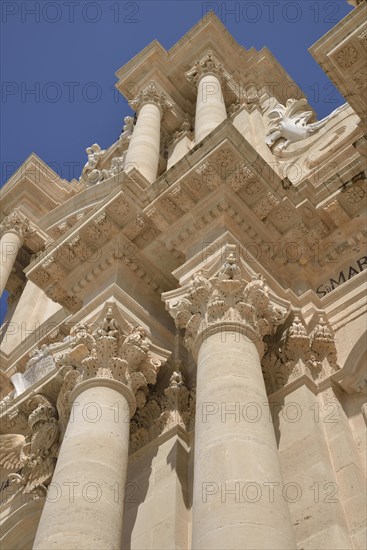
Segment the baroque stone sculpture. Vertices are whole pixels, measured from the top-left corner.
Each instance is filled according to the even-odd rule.
[[[0,465],[4,468],[12,471],[8,476],[9,483],[14,489],[12,496],[19,491],[36,496],[45,496],[47,486],[51,480],[57,456],[59,431],[55,408],[43,395],[38,395],[30,399],[28,406],[31,410],[28,419],[28,425],[30,434],[26,436],[19,434],[6,434],[1,436]]]
[[[103,149],[96,143],[86,149],[88,156],[88,160],[83,169],[80,179],[86,181],[88,185],[95,185],[111,177],[116,175],[124,169],[126,154],[125,150],[121,156],[113,157],[109,168],[103,168],[101,167],[103,160],[106,155],[107,151]],[[123,130],[119,138],[119,144],[121,145],[129,141],[132,135],[134,127],[134,118],[130,116],[124,117],[124,123]]]
[[[263,277],[259,274],[253,275],[251,282],[247,283],[241,276],[240,268],[233,253],[229,253],[224,264],[216,277],[209,277],[205,271],[201,271],[194,275],[189,285],[186,297],[174,303],[169,304],[169,310],[179,328],[185,328],[185,342],[188,348],[192,349],[197,338],[206,328],[219,323],[232,322],[249,326],[256,334],[260,343],[264,336],[271,333],[275,327],[283,322],[287,315],[286,309],[271,303],[268,288]]]
[[[303,140],[319,130],[330,120],[338,115],[338,114],[344,106],[339,107],[326,117],[320,121],[309,124],[308,121],[313,117],[313,112],[307,109],[308,104],[306,99],[288,99],[285,106],[279,103],[269,112],[269,128],[266,139],[267,144],[271,149],[279,139],[285,140],[279,146],[280,150],[285,150],[289,144]]]
[[[93,333],[91,327],[85,324],[75,326],[75,333],[69,350],[56,356],[55,361],[59,367],[67,366],[77,370],[79,374],[73,382],[78,383],[89,378],[107,378],[117,380],[126,385],[135,395],[137,407],[144,406],[148,389],[148,384],[155,384],[158,371],[161,365],[160,359],[151,352],[147,333],[143,327],[126,324],[124,331],[113,317],[112,309],[108,308],[106,315]]]

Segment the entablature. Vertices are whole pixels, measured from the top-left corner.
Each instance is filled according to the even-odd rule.
[[[336,85],[339,90],[349,103],[362,121],[361,127],[365,128],[367,113],[367,103],[365,91],[365,84],[367,75],[366,62],[367,34],[367,5],[365,1],[352,0],[357,7],[312,46],[308,49],[323,70]]]
[[[249,89],[255,87],[269,92],[280,101],[286,101],[287,90],[300,91],[298,87],[266,47],[262,48],[259,52],[252,48],[248,50],[238,44],[228,33],[227,29],[213,13],[209,13],[168,51],[156,40],[151,43],[131,60],[117,71],[116,75],[119,80],[115,87],[130,101],[138,89],[146,84],[148,72],[151,78],[153,72],[166,75],[166,91],[183,111],[194,115],[195,95],[195,89],[186,81],[185,73],[210,50],[230,76],[223,92],[226,105],[228,106]]]
[[[273,169],[228,121],[224,121],[201,143],[149,187],[137,172],[126,174],[122,172],[114,180],[102,182],[111,192],[72,227],[64,226],[65,233],[31,264],[27,271],[27,277],[47,291],[48,295],[72,311],[81,307],[84,290],[101,272],[109,269],[116,260],[116,250],[112,243],[117,246],[117,257],[136,271],[146,273],[148,286],[159,292],[167,289],[172,282],[169,273],[201,246],[201,242],[215,238],[228,227],[245,246],[256,248],[251,252],[261,256],[260,262],[285,285],[303,292],[310,287],[315,287],[333,270],[355,256],[365,240],[363,221],[364,173],[357,174],[349,187],[340,186],[340,181],[336,177],[328,187],[322,186],[317,190],[307,181],[299,188],[280,178]],[[91,246],[96,246],[101,253],[93,268],[84,265],[87,253]],[[139,266],[129,259],[124,251],[136,250]],[[296,288],[299,280],[304,280],[304,288]],[[94,186],[85,192],[93,196]],[[77,202],[84,202],[80,194]]]

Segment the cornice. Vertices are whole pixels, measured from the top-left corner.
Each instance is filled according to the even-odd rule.
[[[354,241],[349,240],[352,234],[363,240],[362,224],[356,217],[362,210],[363,202],[354,202],[356,190],[364,195],[363,180],[353,183],[342,194],[336,181],[333,201],[325,198],[330,195],[330,189],[321,192],[325,195],[324,205],[316,207],[316,195],[313,186],[306,183],[306,190],[285,186],[280,178],[229,121],[224,121],[200,146],[194,149],[153,184],[143,190],[135,175],[121,173],[117,183],[107,180],[101,184],[107,189],[95,190],[101,201],[72,227],[66,224],[60,229],[66,231],[52,245],[45,255],[36,259],[26,271],[27,277],[47,291],[52,298],[74,311],[82,306],[77,295],[85,295],[84,289],[100,273],[109,269],[116,259],[106,247],[107,243],[116,242],[120,250],[130,246],[136,247],[139,267],[134,267],[134,262],[126,262],[133,270],[156,272],[156,292],[169,289],[172,279],[157,261],[157,254],[164,258],[165,266],[174,269],[188,256],[199,239],[206,239],[212,230],[218,231],[223,223],[245,246],[260,247],[262,257],[260,263],[287,287],[293,284],[301,269],[303,278],[316,287],[330,271],[353,256]],[[98,264],[83,272],[83,252],[89,243],[94,243],[102,252]],[[283,252],[296,243],[298,259],[284,268],[286,261]],[[329,265],[330,242],[339,244],[332,248],[334,265]],[[269,254],[269,243],[280,250]],[[314,251],[315,242],[320,248]],[[77,199],[83,203],[81,194]]]
[[[362,2],[320,39],[308,49],[311,54],[336,85],[340,92],[344,96],[361,119],[364,127],[367,119],[367,103],[365,97],[366,66],[367,6],[366,2]]]
[[[61,309],[41,325],[37,327],[35,331],[22,340],[20,344],[8,356],[1,351],[1,361],[2,369],[10,376],[18,372],[23,372],[29,359],[29,353],[36,347],[61,343],[65,337],[69,334],[71,329],[79,323],[85,322],[96,324],[100,319],[106,304],[112,307],[118,320],[120,320],[120,311],[131,324],[140,324],[151,334],[153,342],[160,342],[166,349],[174,349],[173,323],[164,310],[160,295],[151,298],[155,308],[154,315],[134,299],[117,284],[113,283],[102,290],[98,295],[91,299],[74,314],[67,314],[64,308]],[[155,344],[151,344],[157,352],[162,353]]]
[[[233,78],[228,87],[225,100],[228,105],[233,102],[242,87],[246,88],[252,84],[265,87],[271,84],[278,99],[284,101],[284,90],[287,84],[292,84],[293,88],[299,89],[267,48],[263,48],[258,52],[253,48],[247,50],[236,42],[216,15],[210,12],[203,17],[201,21],[185,34],[172,48],[167,51],[155,40],[125,65],[115,73],[119,80],[116,86],[128,100],[132,99],[134,86],[140,87],[145,83],[147,70],[166,75],[168,79],[166,92],[170,94],[179,107],[185,112],[193,113],[193,107],[188,109],[186,97],[193,103],[194,95],[185,79],[184,73],[204,54],[206,50],[211,49],[215,55],[224,65],[225,70],[232,74]]]
[[[18,207],[21,199],[23,208],[25,214],[35,221],[37,221],[52,209],[80,191],[83,185],[75,180],[69,182],[60,178],[57,173],[53,170],[41,159],[36,154],[32,153],[0,190],[0,199],[2,203],[2,209],[7,216],[14,208]]]

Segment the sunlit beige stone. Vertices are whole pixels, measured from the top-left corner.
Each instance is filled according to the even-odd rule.
[[[366,537],[366,312],[365,308],[366,240],[366,102],[364,92],[367,4],[351,0],[355,8],[311,48],[311,52],[348,101],[318,121],[304,94],[267,48],[246,50],[234,40],[214,13],[209,13],[167,52],[156,40],[116,72],[117,86],[136,114],[126,117],[118,140],[104,150],[98,143],[82,144],[88,155],[78,180],[66,182],[33,153],[1,190],[1,287],[9,292],[9,307],[2,330],[0,408],[0,542],[3,549],[218,550],[347,550],[364,550]]]

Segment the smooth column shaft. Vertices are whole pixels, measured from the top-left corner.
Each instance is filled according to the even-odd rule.
[[[0,266],[0,294],[2,294],[4,290],[13,267],[19,250],[22,244],[22,240],[19,234],[13,231],[9,231],[4,233],[0,240],[1,265]]]
[[[220,80],[213,74],[202,76],[198,84],[195,124],[195,140],[197,144],[200,141],[227,118],[227,114],[222,92]]]
[[[295,549],[296,545],[287,504],[282,495],[283,484],[273,424],[270,417],[267,397],[261,369],[259,354],[253,342],[245,336],[237,332],[221,331],[206,337],[199,351],[198,360],[195,441],[195,458],[193,520],[193,549],[269,549],[276,550]]]
[[[132,135],[127,154],[125,164],[125,170],[129,171],[129,168],[136,168],[151,184],[156,180],[159,162],[160,146],[160,131],[161,111],[158,105],[151,103],[144,103],[140,109],[135,127]]]
[[[113,388],[95,386],[85,390],[77,396],[74,402],[52,481],[50,486],[34,544],[34,549],[41,550],[82,550],[116,550],[121,547],[126,473],[128,460],[129,428],[130,413],[126,398]]]

